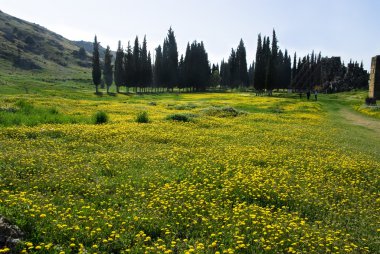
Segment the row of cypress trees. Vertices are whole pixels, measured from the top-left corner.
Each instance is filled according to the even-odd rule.
[[[174,31],[170,28],[164,42],[155,49],[155,56],[153,64],[151,54],[147,50],[147,41],[145,36],[141,46],[137,36],[132,47],[129,42],[125,51],[119,42],[114,62],[112,53],[108,45],[105,52],[103,68],[103,80],[107,87],[107,93],[112,84],[116,84],[116,90],[120,93],[120,87],[126,87],[127,91],[131,88],[142,92],[154,89],[156,91],[167,91],[176,88],[188,91],[204,91],[210,88],[234,89],[239,88],[253,88],[260,93],[266,92],[270,94],[273,89],[293,89],[304,90],[321,83],[321,73],[313,72],[316,78],[312,80],[308,80],[308,84],[302,84],[302,88],[295,82],[300,73],[307,71],[311,72],[323,60],[329,61],[327,57],[322,59],[320,52],[318,56],[313,53],[297,60],[297,54],[294,53],[293,65],[288,51],[279,49],[276,33],[273,29],[272,38],[258,36],[255,60],[247,70],[246,51],[242,38],[236,49],[232,49],[228,61],[222,60],[221,65],[210,65],[204,43],[195,41],[187,45],[185,56],[181,55],[179,60],[177,45]],[[354,82],[365,84],[368,76],[362,65],[350,63],[348,67],[342,66],[342,74],[335,70],[331,79],[335,76],[350,77],[345,79],[345,84],[350,83],[352,87]],[[101,64],[99,58],[99,44],[95,35],[93,57],[93,81],[98,93],[98,86],[102,83],[101,74]]]
[[[157,90],[172,90],[176,87],[190,91],[204,91],[210,87],[233,88],[247,88],[253,86],[257,89],[271,90],[275,88],[283,88],[274,84],[280,84],[287,87],[290,82],[289,67],[291,62],[286,50],[284,55],[278,48],[274,30],[271,47],[269,37],[264,37],[263,43],[259,33],[256,59],[247,70],[246,51],[242,38],[236,49],[232,49],[228,62],[222,61],[220,67],[216,65],[210,66],[207,53],[203,42],[188,43],[185,55],[178,60],[178,51],[174,31],[170,28],[164,42],[155,49],[155,60],[153,65],[151,54],[147,50],[147,42],[145,36],[141,46],[137,36],[132,49],[129,41],[125,51],[119,42],[115,62],[112,66],[112,55],[108,45],[105,52],[103,74],[108,93],[111,85],[115,82],[117,93],[123,85],[128,89],[132,86],[135,90],[146,91],[148,87],[153,87]],[[98,93],[98,85],[102,82],[101,78],[99,54],[99,44],[95,36],[93,58],[93,79]]]

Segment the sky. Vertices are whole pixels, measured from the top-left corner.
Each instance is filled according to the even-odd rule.
[[[223,58],[227,60],[232,48],[236,48],[242,38],[247,51],[247,61],[249,65],[254,60],[257,44],[257,37],[260,32],[262,36],[270,36],[275,28],[280,49],[287,49],[292,56],[296,50],[298,56],[304,56],[312,51],[321,52],[323,56],[341,56],[345,64],[351,59],[363,63],[365,68],[369,70],[371,57],[380,54],[380,1],[376,0],[132,0],[67,0],[63,1],[45,0],[0,0],[0,10],[16,17],[38,24],[71,40],[83,40],[93,42],[95,33],[102,46],[116,50],[119,39],[125,47],[130,40],[132,45],[137,35],[141,41],[146,34],[149,49],[153,54],[155,48],[162,43],[170,26],[174,30],[180,55],[185,53],[187,43],[196,40],[203,41],[211,63],[219,63]]]

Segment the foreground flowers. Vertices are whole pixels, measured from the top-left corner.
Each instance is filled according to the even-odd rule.
[[[102,110],[113,112],[111,124],[98,126],[90,125],[44,125],[35,127],[3,128],[0,134],[0,211],[12,219],[29,234],[21,250],[25,253],[43,252],[62,253],[108,253],[112,252],[139,253],[321,253],[373,252],[379,247],[376,241],[379,227],[377,215],[380,201],[378,190],[380,159],[344,142],[339,127],[334,125],[318,103],[307,103],[288,99],[251,97],[247,95],[200,94],[196,95],[184,95],[181,101],[157,97],[157,106],[150,106],[147,100],[131,101],[125,109],[117,101],[101,104]],[[236,117],[223,117],[204,115],[204,108],[227,104],[250,112]],[[174,112],[187,112],[195,115],[193,122],[185,123],[164,120],[165,116]],[[149,112],[153,122],[143,125],[133,122],[134,116],[142,107]],[[73,113],[93,105],[89,100],[82,107],[71,105]]]

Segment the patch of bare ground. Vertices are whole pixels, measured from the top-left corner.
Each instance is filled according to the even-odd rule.
[[[362,126],[374,131],[375,133],[379,135],[379,139],[380,137],[380,121],[360,114],[360,113],[353,112],[346,108],[342,108],[340,111],[341,115],[349,122],[354,125],[357,125]]]

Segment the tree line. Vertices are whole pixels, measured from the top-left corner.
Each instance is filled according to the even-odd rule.
[[[95,35],[93,46],[93,80],[98,94],[100,85],[106,86],[107,92],[114,83],[118,94],[121,87],[125,87],[125,91],[144,92],[155,92],[172,91],[176,88],[180,91],[204,91],[212,89],[254,89],[259,94],[271,94],[274,89],[290,89],[300,91],[318,88],[329,89],[338,86],[343,89],[366,87],[368,79],[368,73],[364,70],[362,65],[350,62],[347,67],[342,63],[337,64],[334,58],[322,57],[320,52],[317,56],[314,52],[302,58],[298,58],[294,52],[293,62],[287,50],[281,50],[278,45],[278,40],[274,29],[271,37],[258,35],[255,59],[248,67],[246,49],[242,38],[236,49],[233,48],[227,61],[223,59],[220,64],[210,64],[204,43],[195,41],[187,44],[185,55],[179,57],[174,30],[170,28],[163,43],[155,49],[155,56],[153,60],[151,54],[147,49],[147,41],[145,36],[141,45],[137,36],[132,47],[129,41],[125,50],[119,41],[114,62],[111,49],[107,46],[104,57],[104,61],[100,61],[99,50],[99,43]],[[335,65],[339,65],[338,69]]]

